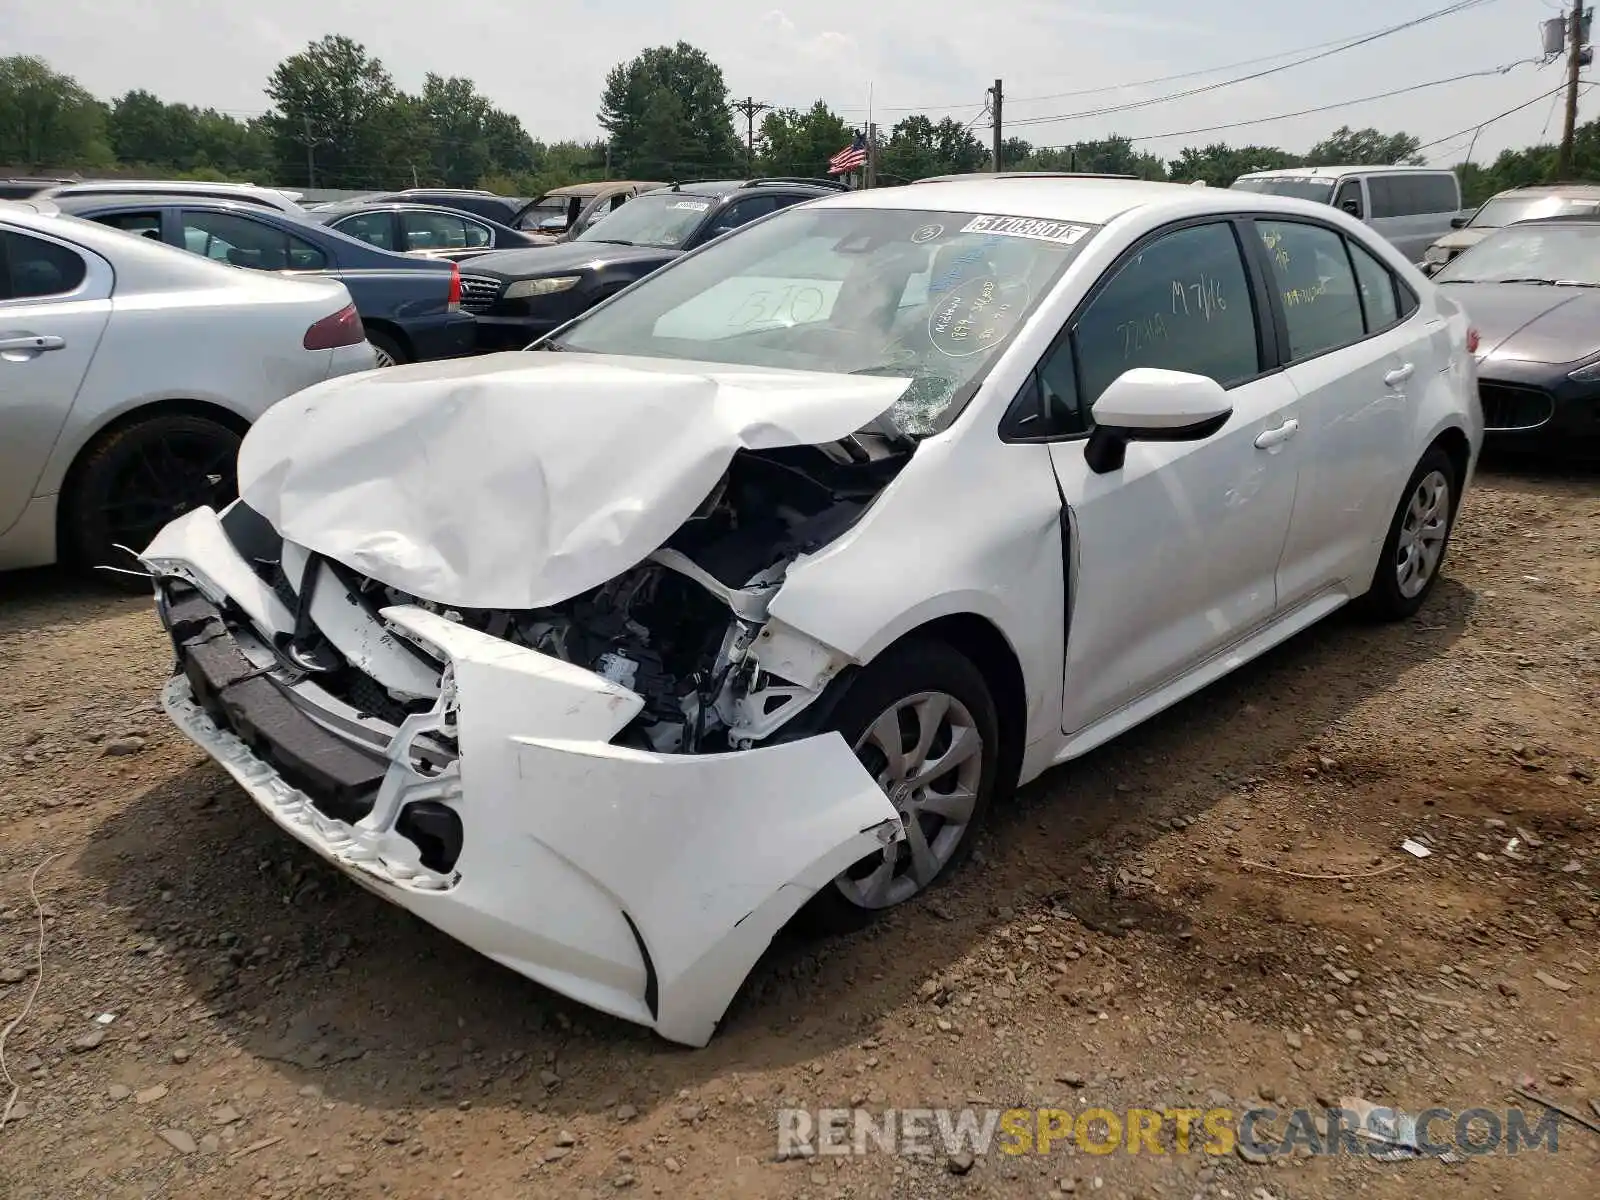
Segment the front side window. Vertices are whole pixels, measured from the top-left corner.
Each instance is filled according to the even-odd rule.
[[[159,211],[127,212],[102,215],[93,219],[98,223],[136,235],[151,238],[157,240],[161,240],[161,217]]]
[[[866,208],[789,208],[732,238],[719,240],[659,272],[569,325],[554,344],[575,351],[909,378],[911,383],[892,416],[909,434],[922,435],[935,431],[1034,308],[1048,295],[1063,271],[1093,236],[1094,226],[1073,222],[949,212]],[[634,212],[681,201],[667,194],[636,198],[597,228],[604,235]]]
[[[190,211],[182,216],[184,244],[190,251],[215,260],[250,269],[274,271],[323,269],[327,260],[318,248],[274,226],[234,214]]]
[[[776,210],[779,205],[775,196],[767,195],[743,199],[730,205],[721,212],[708,229],[707,236],[714,237],[730,231]]]
[[[719,198],[681,193],[654,193],[637,198],[577,236],[574,241],[594,241],[672,249],[681,248],[717,204]]]
[[[1157,238],[1121,266],[1083,311],[1074,328],[1082,405],[1087,411],[1116,377],[1133,368],[1148,367],[1205,375],[1228,387],[1258,375],[1261,369],[1256,319],[1244,262],[1231,224],[1220,222],[1184,228]]]
[[[1275,288],[1279,291],[1288,330],[1291,360],[1302,360],[1361,339],[1366,334],[1355,278],[1341,234],[1323,227],[1290,221],[1257,221],[1257,229],[1268,253]]]
[[[18,232],[6,231],[0,234],[4,252],[0,259],[0,285],[0,299],[6,300],[43,298],[69,294],[81,286],[87,274],[87,265],[82,257],[66,247]]]
[[[346,235],[374,247],[392,251],[396,249],[394,242],[393,223],[389,211],[358,214],[338,222],[332,227]]]
[[[1361,199],[1361,186],[1359,180],[1346,180],[1339,185],[1333,206],[1360,218],[1363,214]]]

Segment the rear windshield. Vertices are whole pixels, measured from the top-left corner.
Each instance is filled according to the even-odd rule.
[[[1498,228],[1526,220],[1576,213],[1589,213],[1600,211],[1600,199],[1585,199],[1555,196],[1513,197],[1492,198],[1482,206],[1469,223],[1471,228]]]
[[[1330,203],[1334,180],[1321,177],[1247,177],[1236,180],[1232,185],[1232,189],[1264,194],[1284,196],[1325,203]]]

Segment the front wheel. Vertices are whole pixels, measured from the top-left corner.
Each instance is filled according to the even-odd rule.
[[[818,894],[811,906],[812,917],[824,928],[841,932],[859,928],[880,912],[904,903],[950,875],[969,854],[992,801],[999,759],[998,719],[995,705],[981,671],[963,655],[940,641],[917,641],[896,647],[868,666],[852,683],[828,723],[844,737],[899,812],[907,837],[855,863]]]
[[[1460,500],[1455,465],[1443,450],[1435,446],[1424,455],[1409,479],[1391,524],[1369,591],[1360,600],[1365,613],[1378,620],[1397,621],[1412,617],[1422,606],[1436,584],[1444,560]]]

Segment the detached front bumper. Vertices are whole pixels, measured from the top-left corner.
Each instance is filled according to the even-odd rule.
[[[160,577],[157,596],[176,649],[179,671],[163,690],[162,703],[176,726],[219,763],[279,826],[363,885],[507,967],[589,1006],[647,1026],[673,1041],[704,1046],[760,954],[801,905],[847,867],[902,835],[897,816],[881,790],[837,733],[736,753],[705,755],[654,754],[610,744],[643,705],[639,696],[576,666],[483,634],[416,606],[384,608],[388,637],[404,637],[444,664],[438,697],[429,711],[409,715],[381,745],[352,735],[349,722],[308,702],[303,683],[269,648],[288,615],[269,590],[223,595],[219,581],[248,572],[211,511],[202,508],[169,526],[143,556]],[[456,830],[446,863],[419,828]],[[353,794],[371,798],[359,818],[349,808]]]

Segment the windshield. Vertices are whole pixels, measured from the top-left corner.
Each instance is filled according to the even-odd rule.
[[[624,244],[673,249],[680,247],[717,203],[716,197],[667,192],[647,194],[636,198],[609,214],[605,222],[592,225],[573,240],[579,241],[615,241]]]
[[[1334,183],[1333,179],[1320,177],[1258,177],[1237,179],[1232,185],[1232,189],[1258,193],[1291,197],[1324,203],[1330,203]]]
[[[1515,225],[1498,230],[1462,253],[1433,277],[1435,282],[1533,282],[1582,284],[1600,287],[1600,223]]]
[[[1469,223],[1468,228],[1499,228],[1521,221],[1574,213],[1600,211],[1600,200],[1550,196],[1535,197],[1508,197],[1491,199],[1482,206]]]
[[[787,209],[674,264],[568,326],[554,342],[562,350],[909,378],[913,382],[891,412],[896,424],[914,436],[934,432],[967,383],[976,380],[1090,239],[1094,225],[963,213],[858,208]],[[663,196],[632,200],[597,228],[607,236],[646,203],[659,218]]]

